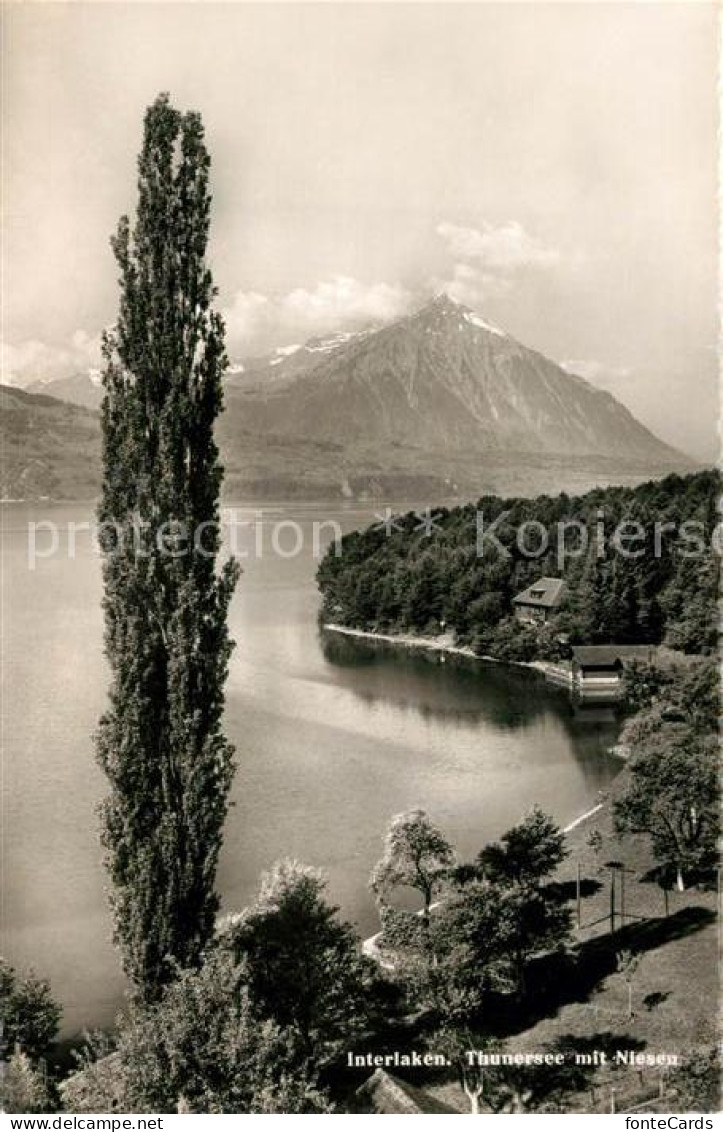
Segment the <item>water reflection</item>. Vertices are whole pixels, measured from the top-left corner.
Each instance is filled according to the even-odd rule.
[[[320,630],[320,642],[324,658],[335,670],[335,682],[349,689],[366,704],[383,703],[399,709],[407,707],[427,719],[446,720],[461,728],[478,728],[482,723],[507,731],[525,730],[537,726],[543,718],[553,716],[573,740],[579,734],[580,726],[601,726],[601,737],[608,737],[612,745],[619,721],[616,706],[572,700],[567,690],[550,685],[541,674],[532,669],[520,669],[457,655],[402,648],[384,641],[375,642]]]
[[[622,714],[622,706],[616,703],[595,703],[573,696],[570,700],[573,718],[578,722],[584,724],[606,724],[614,726],[618,725]]]

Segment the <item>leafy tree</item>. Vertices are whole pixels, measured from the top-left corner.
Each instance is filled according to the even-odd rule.
[[[486,992],[491,989],[504,989],[510,960],[505,918],[505,899],[502,890],[482,880],[474,879],[454,889],[435,911],[430,925],[425,997],[426,1004],[434,1007],[447,1024],[468,1025],[479,1016]]]
[[[706,659],[683,665],[662,666],[653,664],[632,664],[626,672],[625,687],[627,702],[636,712],[627,722],[622,735],[622,741],[634,747],[640,747],[657,740],[663,733],[668,737],[680,734],[712,735],[717,733],[721,707],[720,678],[717,664],[713,660]]]
[[[664,642],[671,647],[689,653],[716,654],[720,635],[720,628],[717,603],[713,598],[720,584],[720,565],[716,556],[702,560],[695,558],[687,559],[675,573],[673,584],[663,592],[662,599],[665,614],[664,627]]]
[[[559,892],[553,885],[534,888],[516,886],[502,891],[500,914],[499,939],[504,942],[510,979],[518,996],[524,996],[527,992],[527,968],[532,957],[537,953],[564,949],[570,941],[571,914]]]
[[[18,1048],[32,1060],[47,1055],[56,1038],[61,1015],[60,1009],[52,998],[49,982],[40,979],[31,971],[21,978],[7,961],[0,957],[0,1059],[4,1061]]]
[[[485,875],[491,882],[507,887],[511,885],[536,886],[556,869],[567,855],[564,835],[552,819],[536,805],[523,820],[504,834],[499,842],[488,845],[478,854],[478,861]]]
[[[426,928],[421,916],[384,906],[382,910],[382,946],[392,963],[395,976],[411,1002],[417,1007],[430,1011],[443,1027],[466,1027],[474,1022],[482,1008],[485,994],[490,987],[506,985],[506,943],[501,934],[500,890],[476,878],[461,885],[453,884],[433,910]]]
[[[228,952],[212,951],[199,969],[179,972],[177,980],[166,987],[161,998],[150,1006],[136,1001],[128,1017],[121,1021],[110,1081],[104,1083],[112,1088],[109,1099],[121,1112],[161,1112],[294,1114],[329,1112],[328,1100],[317,1086],[314,1071],[303,1057],[293,1034],[262,1015],[248,994],[248,970]],[[87,1111],[86,1103],[102,1099],[81,1076],[65,1084],[64,1095],[69,1111]],[[105,1080],[101,1075],[93,1080],[95,1088]]]
[[[490,1107],[494,1113],[521,1114],[535,1111],[535,1078],[540,1076],[535,1071],[536,1067],[518,1066],[512,1065],[501,1069],[495,1068],[489,1075],[487,1090],[487,1098]]]
[[[663,690],[670,681],[670,671],[652,663],[634,660],[625,666],[623,673],[623,686],[625,701],[629,709],[636,713],[649,708],[660,696]]]
[[[392,950],[395,972],[416,1004],[430,1011],[445,1025],[466,1027],[475,1024],[484,1011],[485,997],[489,992],[525,994],[528,962],[537,953],[563,948],[569,941],[571,916],[557,886],[502,886],[477,877],[451,888],[433,911],[426,931],[389,934],[385,921],[384,940]],[[420,918],[406,914],[407,921],[420,923]]]
[[[674,870],[679,891],[684,890],[686,875],[713,859],[719,831],[718,743],[715,737],[688,736],[684,733],[667,736],[660,733],[655,742],[641,748],[630,762],[630,781],[625,793],[613,804],[616,831],[649,835],[658,863]]]
[[[424,553],[415,561],[408,584],[405,588],[406,594],[404,605],[404,614],[406,622],[409,626],[418,629],[426,628],[430,622],[438,622],[441,612],[442,586],[439,569],[433,553]]]
[[[20,1051],[13,1054],[4,1066],[0,1079],[0,1108],[3,1112],[14,1113],[46,1113],[54,1111],[55,1105],[43,1073],[33,1063],[25,1052]]]
[[[504,661],[524,663],[531,661],[537,655],[539,635],[537,628],[522,625],[514,618],[508,617],[502,620],[489,632],[480,631],[475,641],[475,648],[478,653],[485,653]]]
[[[715,1047],[692,1050],[687,1056],[684,1064],[670,1073],[668,1083],[677,1095],[679,1111],[687,1113],[719,1113],[721,1105],[721,1072],[719,1050]]]
[[[482,627],[489,624],[497,624],[507,612],[507,605],[506,594],[498,591],[489,591],[472,601],[469,606],[468,612],[471,620]]]
[[[376,976],[376,966],[361,955],[357,939],[351,926],[337,918],[338,908],[325,900],[326,879],[321,872],[293,861],[281,861],[262,877],[260,891],[255,903],[240,914],[226,919],[219,935],[220,945],[248,966],[250,994],[266,1016],[296,1034],[305,1051],[319,1054],[349,1041],[367,1019],[372,984]]]
[[[127,973],[144,999],[155,999],[175,968],[196,963],[213,930],[218,903],[214,881],[233,768],[233,751],[222,735],[223,690],[231,648],[225,620],[239,571],[231,561],[217,574],[216,559],[220,546],[218,498],[222,474],[212,429],[222,405],[222,376],[226,363],[223,322],[210,308],[215,292],[205,258],[209,224],[209,158],[198,113],[180,114],[163,94],[147,111],[139,166],[139,192],[135,226],[123,216],[112,244],[120,271],[121,297],[117,328],[106,337],[102,418],[104,475],[99,515],[104,556],[106,651],[111,667],[110,707],[99,723],[98,758],[111,786],[102,810],[102,836],[111,882],[116,935]]]
[[[570,1111],[570,1095],[586,1088],[595,1072],[594,1066],[575,1065],[575,1046],[579,1047],[579,1041],[573,1044],[573,1049],[566,1048],[568,1039],[564,1037],[543,1048],[543,1052],[555,1054],[565,1053],[565,1061],[561,1064],[537,1065],[507,1065],[495,1066],[485,1070],[484,1097],[491,1110],[496,1113],[551,1112]]]
[[[496,911],[497,918],[496,937],[503,948],[509,980],[520,995],[526,991],[526,972],[529,961],[535,953],[564,947],[569,939],[571,917],[560,890],[556,885],[543,883],[557,868],[567,855],[564,835],[555,822],[538,807],[534,807],[524,819],[505,833],[499,842],[488,845],[477,856],[478,865],[488,884],[498,893]]]
[[[420,892],[423,901],[422,920],[426,926],[429,922],[430,907],[435,896],[443,889],[450,869],[454,861],[454,854],[451,846],[422,809],[416,809],[397,815],[393,819],[385,839],[383,856],[373,870],[370,884],[381,904],[387,903],[392,892],[399,887],[408,887]]]

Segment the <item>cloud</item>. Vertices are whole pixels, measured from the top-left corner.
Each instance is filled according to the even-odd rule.
[[[455,298],[472,306],[511,289],[520,271],[548,269],[560,261],[560,252],[528,233],[518,221],[511,220],[497,227],[485,221],[480,228],[465,227],[444,221],[435,230],[445,243],[450,263],[448,270],[427,281],[426,287],[411,291],[397,283],[365,283],[354,278],[340,275],[278,296],[269,296],[255,292],[238,292],[225,312],[231,352],[242,352],[253,342],[265,340],[265,345],[278,345],[281,341],[302,340],[316,334],[368,324],[382,324],[400,317],[425,300],[429,291],[446,291]]]
[[[434,279],[436,289],[446,291],[457,300],[471,306],[482,304],[488,299],[508,292],[523,271],[549,269],[560,262],[560,253],[527,232],[520,222],[512,220],[498,226],[485,221],[480,228],[465,227],[444,221],[437,226],[436,233],[444,241],[447,253],[453,262],[446,277]]]
[[[58,345],[46,343],[37,339],[27,339],[19,343],[3,342],[0,346],[2,362],[2,381],[7,384],[24,386],[36,380],[52,380],[99,368],[101,361],[101,334],[93,335],[82,329],[75,331],[67,342]]]
[[[282,301],[283,309],[312,323],[347,318],[357,321],[364,319],[376,321],[387,321],[399,316],[408,309],[411,297],[402,286],[384,283],[364,284],[350,277],[339,276],[331,281],[318,283],[313,290],[297,289],[286,296]]]
[[[381,282],[368,284],[347,276],[337,276],[329,280],[321,281],[309,288],[298,288],[280,296],[269,296],[256,292],[238,291],[223,313],[226,321],[230,352],[235,353],[247,351],[251,348],[266,348],[288,339],[303,339],[332,330],[387,322],[399,317],[409,310],[414,300],[413,294],[400,285]]]
[[[223,310],[228,338],[236,345],[248,343],[265,334],[274,323],[274,314],[273,305],[269,298],[261,293],[238,291],[234,296],[231,305]]]
[[[445,276],[437,276],[430,282],[435,293],[444,292],[457,301],[473,308],[483,305],[488,299],[500,296],[511,290],[512,282],[510,278],[493,274],[464,263],[453,264],[450,272]]]
[[[228,350],[232,357],[243,356],[339,329],[352,329],[371,324],[383,324],[401,316],[414,305],[415,296],[399,284],[380,282],[368,284],[348,276],[337,277],[274,296],[255,291],[237,291],[223,313],[226,322]],[[2,344],[2,379],[5,383],[23,386],[37,380],[52,380],[98,369],[101,364],[101,337],[81,329],[76,331],[66,343],[50,344],[37,339]]]
[[[547,268],[559,262],[560,256],[558,251],[530,235],[518,221],[510,221],[496,227],[485,221],[480,229],[463,227],[447,222],[440,223],[435,231],[446,242],[449,255],[458,260],[478,262],[488,273],[512,273],[526,267]]]
[[[238,290],[222,310],[226,322],[228,351],[231,357],[239,358],[334,331],[388,323],[408,313],[435,292],[447,291],[452,297],[472,307],[480,307],[487,299],[510,292],[522,271],[548,269],[561,260],[558,252],[527,232],[521,223],[511,220],[497,227],[485,221],[478,229],[444,221],[435,230],[444,242],[449,265],[411,290],[397,282],[366,282],[347,275],[339,275],[279,294],[267,294],[253,290]],[[100,336],[78,329],[66,343],[52,345],[33,338],[17,344],[5,344],[2,350],[3,381],[20,385],[96,370],[100,364]]]

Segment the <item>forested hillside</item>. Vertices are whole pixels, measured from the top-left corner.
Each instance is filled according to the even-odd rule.
[[[433,512],[434,524],[425,523],[415,511],[344,537],[339,556],[331,548],[318,571],[325,620],[348,626],[384,632],[454,633],[459,643],[472,645],[476,651],[510,659],[562,655],[573,643],[660,643],[688,653],[711,653],[716,647],[719,558],[712,547],[721,477],[713,470],[685,476],[673,475],[637,486],[595,489],[579,497],[543,495],[533,499],[484,497],[475,505]],[[564,602],[543,627],[528,627],[513,620],[512,598],[542,576],[564,577],[567,588]]]
[[[97,414],[81,407],[50,396],[28,393],[23,390],[0,385],[0,495],[4,500],[77,499],[93,498],[100,486],[100,434]]]

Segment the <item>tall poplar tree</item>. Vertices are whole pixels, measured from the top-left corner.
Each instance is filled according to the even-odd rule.
[[[125,970],[144,1000],[154,1000],[178,967],[193,966],[212,932],[218,905],[214,882],[233,769],[233,749],[222,734],[224,687],[232,644],[227,632],[227,610],[240,571],[234,560],[217,569],[220,540],[218,499],[222,477],[213,425],[222,405],[222,378],[226,363],[223,319],[211,309],[216,292],[205,258],[210,218],[209,159],[199,114],[178,112],[162,94],[146,112],[143,144],[138,163],[138,198],[135,223],[122,216],[112,246],[120,271],[120,308],[116,328],[105,336],[104,401],[102,411],[104,478],[99,512],[105,592],[106,651],[111,670],[110,704],[99,725],[98,758],[111,786],[102,808],[102,838],[110,877],[116,941],[121,948]]]

